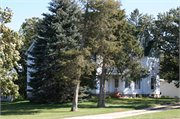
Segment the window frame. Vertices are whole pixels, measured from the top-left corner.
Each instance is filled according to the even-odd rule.
[[[115,88],[117,88],[119,87],[119,79],[114,79],[115,81],[115,86],[114,84]],[[117,81],[117,82],[116,83],[116,81]]]
[[[126,80],[125,83],[125,88],[130,88],[130,84],[132,83],[128,83]]]
[[[151,78],[151,88],[152,90],[156,89],[156,79],[153,75]]]
[[[136,80],[138,81],[135,81],[135,89],[142,89],[140,88],[141,84],[140,86],[141,81],[140,80]]]

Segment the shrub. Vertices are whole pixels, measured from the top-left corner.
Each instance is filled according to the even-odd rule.
[[[142,98],[142,95],[140,93],[139,98]]]
[[[105,95],[107,96],[104,98],[109,99],[112,97],[110,95]]]
[[[98,99],[98,97],[93,95],[92,94],[91,99]]]

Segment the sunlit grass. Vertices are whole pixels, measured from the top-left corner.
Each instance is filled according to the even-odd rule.
[[[113,98],[109,99],[106,99],[106,107],[104,108],[97,108],[97,104],[98,100],[97,98],[93,99],[89,99],[91,100],[89,102],[79,103],[78,106],[78,112],[72,112],[70,111],[72,103],[56,104],[35,104],[31,103],[27,100],[11,102],[2,102],[1,105],[1,119],[57,119],[67,117],[80,116],[85,115],[89,115],[106,113],[119,112],[123,111],[139,109],[164,104],[174,103],[180,101],[177,99],[160,99],[146,98],[142,98],[122,99]]]
[[[167,110],[165,111],[152,113],[139,115],[137,116],[122,118],[119,119],[180,119],[180,109],[170,109],[172,110]]]

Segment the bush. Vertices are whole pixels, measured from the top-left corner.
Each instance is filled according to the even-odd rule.
[[[142,98],[142,95],[140,93],[139,98]]]
[[[112,97],[110,95],[105,95],[107,96],[104,98],[109,99]]]
[[[98,97],[93,95],[92,94],[91,99],[98,99]]]

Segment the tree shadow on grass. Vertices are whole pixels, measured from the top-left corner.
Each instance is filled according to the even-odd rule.
[[[47,109],[47,110],[52,109],[65,108],[69,108],[70,111],[71,105],[67,103],[68,104],[39,104],[31,103],[28,101],[16,101],[14,102],[1,102],[1,115],[26,115],[40,113],[42,110]],[[55,113],[64,112],[69,112],[67,111],[55,111]],[[34,111],[37,110],[39,111]]]
[[[1,111],[1,115],[27,115],[39,113],[41,112],[39,111],[25,110],[11,110],[11,109],[7,111]]]
[[[2,102],[1,105],[1,114],[4,115],[27,115],[39,113],[46,111],[46,110],[43,109],[47,109],[47,112],[53,113],[70,112],[70,111],[72,104],[73,103],[55,104],[39,104],[31,103],[27,100],[24,101],[6,102]],[[136,109],[140,109],[144,108],[151,107],[156,104],[166,104],[171,103],[178,102],[178,100],[170,99],[131,99],[111,99],[107,99],[106,101],[106,105],[108,105],[104,108],[113,108]],[[93,108],[95,109],[99,108],[97,106],[98,100],[96,99],[94,100],[90,100],[89,102],[81,103],[78,104],[78,108],[82,108],[82,109],[86,108],[93,109]],[[59,109],[59,111],[55,110],[53,111],[50,109]],[[62,108],[64,109],[61,109]]]

